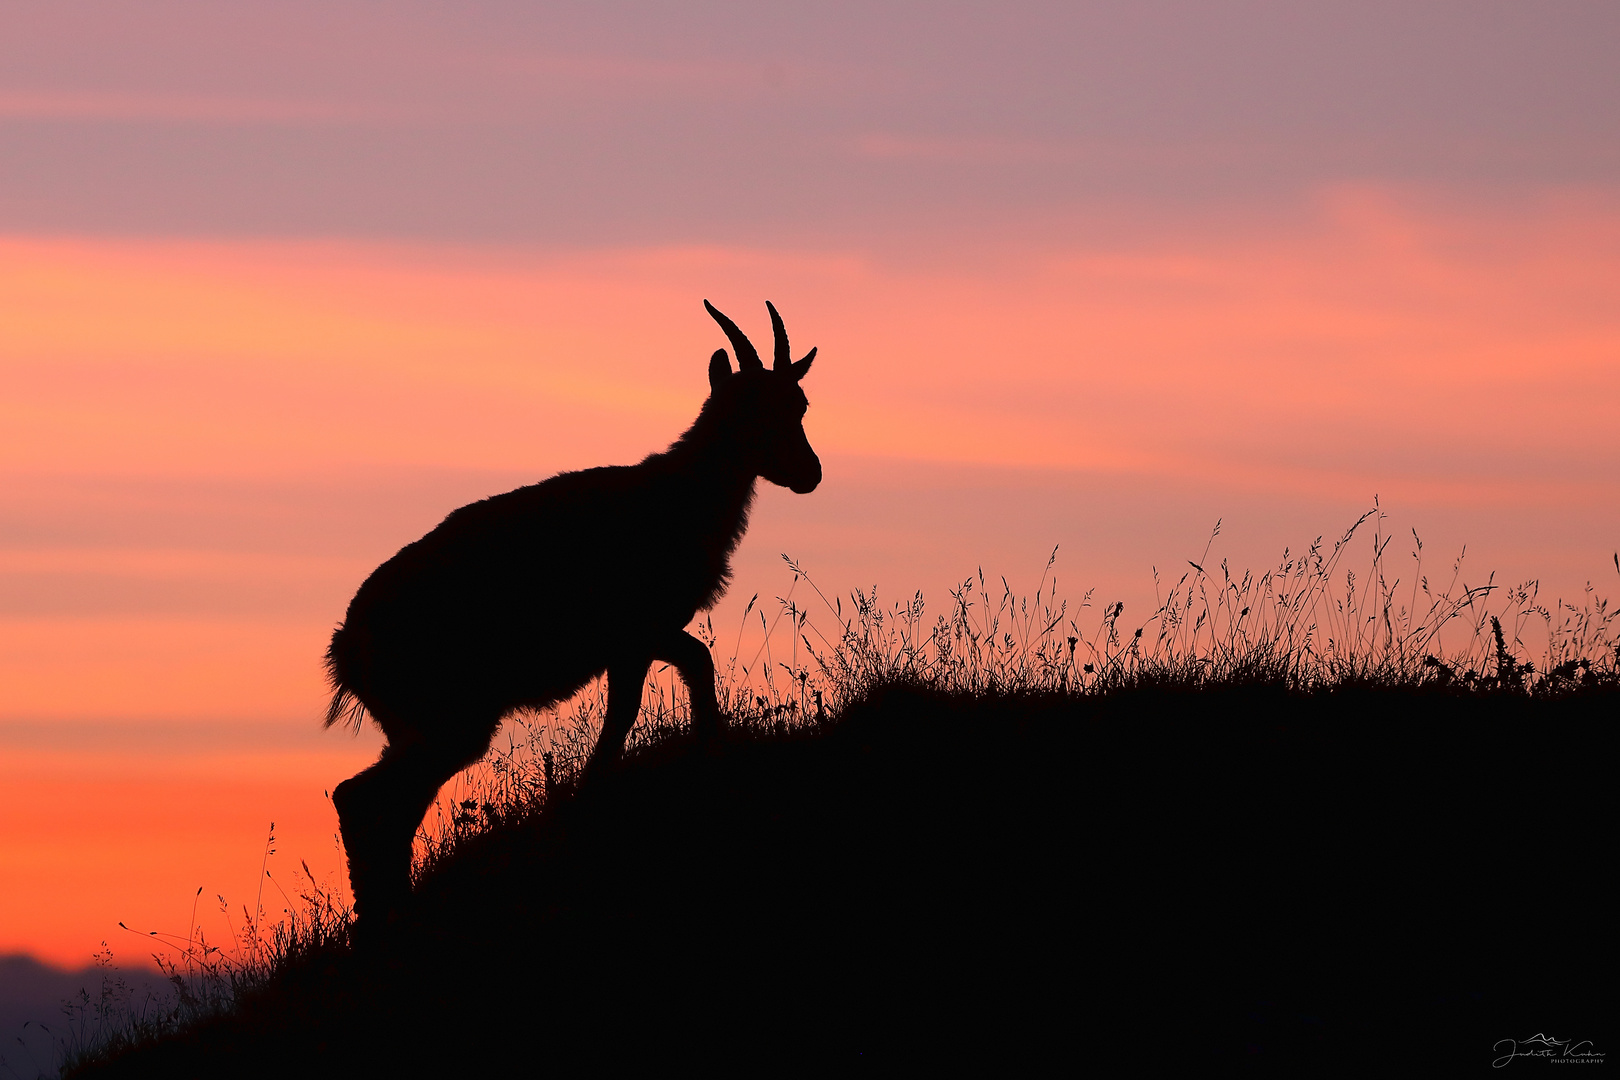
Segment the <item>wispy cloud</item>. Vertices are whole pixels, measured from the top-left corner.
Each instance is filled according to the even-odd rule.
[[[977,136],[923,135],[876,131],[863,134],[844,144],[855,157],[867,160],[900,163],[1011,166],[1050,166],[1099,165],[1118,168],[1177,169],[1191,167],[1220,167],[1271,160],[1281,163],[1291,154],[1298,155],[1300,147],[1273,139],[1227,137],[1192,139],[1062,136]]]
[[[728,92],[799,87],[813,79],[824,83],[827,73],[812,71],[808,66],[776,60],[677,60],[633,55],[597,54],[566,54],[519,51],[505,55],[484,53],[443,60],[445,66],[472,67],[509,78],[521,78],[526,89],[572,89],[613,96],[636,95],[648,92]]]
[[[342,104],[312,100],[230,97],[136,92],[0,90],[0,120],[65,121],[142,121],[225,124],[332,124],[353,123],[385,118],[381,110],[349,103]]]
[[[880,132],[872,132],[859,137],[853,142],[857,156],[876,160],[950,162],[1070,162],[1085,157],[1086,148],[1065,141],[1011,138],[911,135]]]

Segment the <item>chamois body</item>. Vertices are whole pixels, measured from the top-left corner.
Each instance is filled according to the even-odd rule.
[[[660,638],[679,631],[722,594],[730,573],[728,559],[746,527],[754,477],[693,479],[674,449],[629,467],[606,467],[564,474],[460,508],[432,531],[379,567],[359,589],[330,650],[334,681],[361,703],[390,739],[452,736],[464,713],[500,716],[521,706],[544,706],[569,696],[606,668],[614,650],[647,651]]]
[[[610,707],[587,773],[599,773],[616,759],[638,711],[642,684],[655,659],[673,664],[690,689],[694,734],[711,739],[720,726],[711,656],[684,628],[723,594],[760,476],[804,494],[818,486],[822,469],[803,432],[804,396],[798,385],[815,353],[791,363],[780,317],[770,308],[777,341],[777,365],[768,371],[734,323],[709,307],[736,347],[741,370],[734,372],[723,349],[710,360],[711,393],[693,426],[667,450],[637,464],[571,472],[460,508],[374,571],[356,593],[326,655],[334,694],[326,723],[372,717],[389,739],[380,761],[334,791],[361,921],[396,906],[408,892],[411,840],[443,781],[484,754],[503,716],[520,706],[543,707],[564,699],[606,670]]]

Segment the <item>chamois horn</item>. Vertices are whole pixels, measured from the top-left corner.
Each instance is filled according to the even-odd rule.
[[[772,324],[774,336],[774,357],[773,370],[781,372],[788,369],[791,364],[791,358],[788,339],[783,321],[774,305],[768,299],[766,302]]]
[[[739,370],[763,370],[763,364],[754,346],[736,324],[705,299],[704,304],[706,309],[722,328],[730,341],[737,356]]]

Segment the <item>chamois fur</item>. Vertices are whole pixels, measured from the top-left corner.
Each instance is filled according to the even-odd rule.
[[[802,429],[808,403],[799,385],[816,351],[793,363],[782,320],[768,303],[775,339],[775,365],[767,370],[737,325],[704,301],[738,353],[735,373],[724,348],[709,360],[710,393],[693,425],[667,449],[636,464],[571,472],[463,507],[379,567],[359,588],[325,656],[333,693],[325,724],[361,724],[368,714],[389,739],[380,760],[333,792],[362,923],[395,907],[408,892],[412,837],[443,782],[484,755],[503,716],[520,707],[542,707],[561,701],[606,670],[609,702],[603,731],[586,769],[588,779],[616,761],[639,709],[642,684],[653,661],[672,663],[690,690],[694,735],[712,739],[721,727],[710,651],[683,629],[723,594],[731,576],[729,559],[745,531],[758,477],[806,494],[821,482],[821,466]]]

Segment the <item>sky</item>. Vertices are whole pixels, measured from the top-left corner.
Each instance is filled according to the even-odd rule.
[[[320,731],[324,643],[365,574],[460,504],[571,468],[635,461],[681,434],[706,394],[706,357],[725,341],[701,307],[707,297],[764,342],[766,298],[781,308],[798,353],[817,345],[806,429],[826,468],[812,496],[764,489],[716,627],[737,626],[748,596],[786,596],[788,553],[831,595],[862,587],[935,601],[979,568],[1032,592],[1055,545],[1061,592],[1150,612],[1154,579],[1212,548],[1235,566],[1262,569],[1379,503],[1402,547],[1415,529],[1439,577],[1466,544],[1465,579],[1540,580],[1544,595],[1614,594],[1620,487],[1620,10],[1606,3],[824,4],[789,12],[742,4],[23,3],[0,12],[0,949],[75,968],[107,941],[122,962],[143,963],[152,929],[185,935],[199,888],[210,937],[256,897],[273,820],[272,884],[342,879],[328,790],[376,756],[381,738]]]

